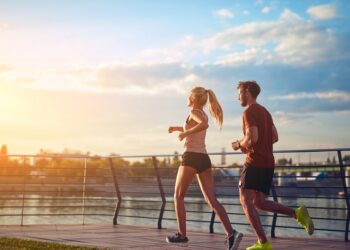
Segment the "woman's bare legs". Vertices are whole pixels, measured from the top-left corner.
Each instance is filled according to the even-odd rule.
[[[180,166],[177,174],[175,187],[174,200],[178,226],[180,234],[184,237],[186,236],[186,215],[184,201],[184,196],[193,180],[194,176],[196,175],[196,171],[194,168],[185,166]]]
[[[212,171],[212,169],[210,168],[199,174],[197,174],[198,181],[205,199],[206,201],[209,205],[214,211],[223,225],[227,235],[229,236],[233,234],[233,229],[225,209],[218,201],[215,194],[215,189]]]

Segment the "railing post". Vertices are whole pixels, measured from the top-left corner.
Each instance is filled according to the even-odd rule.
[[[162,184],[160,175],[157,164],[157,160],[155,156],[152,157],[153,164],[155,171],[157,179],[160,195],[161,195],[162,203],[160,210],[158,221],[158,229],[162,229],[162,221],[165,207],[166,203],[166,200]]]
[[[82,211],[82,224],[84,225],[85,223],[84,219],[85,209],[85,200],[86,184],[86,180],[87,164],[87,160],[88,159],[84,158],[84,167],[83,182],[82,199],[83,206]]]
[[[26,176],[25,171],[23,171],[24,173],[23,181],[22,192],[22,203],[21,218],[21,226],[23,226],[24,216],[24,210],[25,196],[26,180]],[[25,157],[23,157],[23,166],[25,169]]]
[[[276,213],[274,213],[273,216],[271,230],[271,237],[274,238],[275,238],[275,230],[278,214]],[[272,193],[274,202],[278,202],[275,186],[273,181],[272,183],[271,189]]]
[[[122,200],[121,194],[120,192],[118,183],[117,178],[113,164],[113,160],[112,158],[108,158],[110,166],[113,179],[117,196],[118,200],[115,210],[113,220],[113,224],[116,225],[117,225],[117,218],[119,213],[120,207]]]
[[[215,217],[215,213],[216,212],[212,211],[210,223],[209,230],[210,233],[214,233],[214,227]]]
[[[348,189],[346,184],[345,169],[343,164],[342,155],[340,150],[337,151],[338,155],[339,165],[343,188],[346,201],[347,211],[347,217],[345,229],[345,240],[347,243],[348,239],[348,235],[350,218],[350,209],[349,196]]]

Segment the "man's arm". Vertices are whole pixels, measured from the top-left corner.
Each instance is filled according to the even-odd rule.
[[[240,140],[238,140],[232,143],[232,146],[234,150],[237,150],[241,148],[242,152],[245,153],[258,141],[258,128],[255,126],[254,126],[246,129],[246,132],[244,137]]]

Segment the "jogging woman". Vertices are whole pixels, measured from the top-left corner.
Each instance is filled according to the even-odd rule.
[[[174,200],[178,226],[178,232],[173,235],[166,238],[168,243],[187,243],[188,239],[186,235],[186,214],[185,210],[184,197],[195,176],[197,176],[198,182],[205,199],[208,204],[213,210],[223,225],[227,236],[226,241],[228,250],[237,250],[243,234],[233,230],[226,212],[224,208],[218,201],[216,197],[213,176],[211,166],[211,161],[207,153],[205,143],[206,132],[208,127],[208,117],[203,109],[209,100],[209,110],[212,117],[216,120],[217,126],[221,129],[223,118],[223,114],[222,109],[213,91],[202,87],[196,87],[192,89],[188,98],[188,105],[191,109],[190,113],[183,126],[169,127],[168,132],[180,132],[177,138],[181,141],[185,139],[184,152],[182,156],[182,161],[177,174],[175,187]]]

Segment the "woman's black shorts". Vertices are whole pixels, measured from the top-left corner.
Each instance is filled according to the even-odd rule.
[[[257,191],[262,192],[267,195],[269,195],[269,192],[272,184],[274,173],[274,168],[266,168],[258,167],[244,166],[240,176],[239,184],[239,188],[246,189],[251,189]]]
[[[191,167],[195,169],[197,173],[199,173],[203,172],[209,168],[211,168],[211,161],[208,155],[208,154],[192,152],[184,152],[182,156],[182,160],[181,165],[183,166],[187,166]]]

